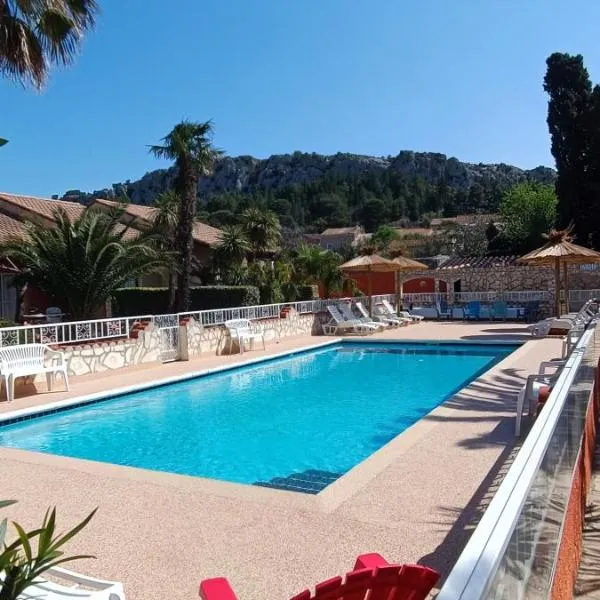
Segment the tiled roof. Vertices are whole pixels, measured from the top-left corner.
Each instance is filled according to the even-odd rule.
[[[437,270],[442,270],[474,268],[493,268],[517,265],[518,256],[514,255],[508,256],[484,256],[456,257],[450,258],[439,266]]]
[[[197,220],[194,221],[193,235],[196,242],[212,246],[218,245],[221,238],[221,231],[218,229]],[[145,221],[148,223],[152,223],[156,217],[157,209],[152,207],[134,204],[127,204],[124,208],[126,214]],[[113,208],[120,206],[117,202],[101,199],[96,199],[93,203]]]
[[[11,194],[0,192],[0,207],[3,201],[16,209],[24,210],[30,213],[52,220],[54,211],[58,208],[64,209],[71,219],[79,217],[85,209],[83,205],[73,202],[48,199],[36,197]]]
[[[429,236],[433,235],[433,230],[429,228],[422,228],[417,227],[413,228],[396,228],[395,230],[400,237],[403,237],[407,235],[414,235]]]
[[[445,223],[453,223],[467,225],[473,223],[482,223],[497,222],[499,218],[499,214],[485,213],[487,214],[479,213],[472,213],[474,214],[458,215],[454,217],[438,218],[431,219],[430,225],[433,227],[437,227]]]
[[[323,231],[321,235],[325,236],[334,235],[338,235],[357,234],[357,227],[346,227],[344,228],[329,228]]]
[[[23,237],[25,229],[24,224],[17,220],[7,215],[0,213],[0,243],[4,243],[16,239]]]

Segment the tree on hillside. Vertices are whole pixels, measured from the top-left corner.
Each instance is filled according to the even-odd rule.
[[[520,184],[505,193],[500,208],[501,220],[503,224],[500,236],[502,238],[500,246],[502,250],[522,254],[534,249],[543,243],[544,234],[555,227],[557,212],[557,198],[553,186],[527,183],[529,184]]]
[[[594,122],[598,119],[592,108],[592,85],[581,55],[573,56],[568,54],[554,53],[547,60],[547,70],[544,81],[544,89],[549,96],[547,121],[552,141],[551,147],[558,173],[556,188],[558,199],[558,227],[566,227],[573,223],[574,227],[573,232],[580,244],[594,243],[598,245],[597,221],[599,209],[598,191],[590,183],[590,150],[593,143]]]
[[[156,157],[174,160],[177,170],[175,188],[180,197],[176,241],[176,245],[181,261],[181,267],[178,275],[177,296],[177,310],[182,312],[190,309],[190,290],[193,262],[193,228],[196,211],[198,182],[199,176],[207,176],[212,172],[215,160],[222,152],[212,145],[213,126],[210,121],[201,123],[182,121],[166,136],[162,139],[163,145],[150,146],[150,150]]]
[[[168,306],[169,312],[174,312],[176,299],[176,288],[178,264],[178,255],[176,251],[175,240],[178,222],[178,211],[181,200],[178,194],[174,190],[169,190],[158,195],[154,202],[154,206],[157,210],[153,225],[153,231],[157,234],[159,246],[173,257],[168,269]]]
[[[165,268],[169,263],[170,257],[158,248],[154,235],[135,232],[121,224],[122,211],[118,210],[109,213],[89,208],[77,219],[72,221],[64,210],[58,208],[52,216],[56,226],[49,228],[41,223],[29,223],[26,237],[2,245],[0,251],[20,266],[22,273],[18,276],[22,283],[30,284],[47,294],[51,302],[63,308],[73,320],[92,318],[104,305],[115,290],[126,285],[128,281]]]
[[[47,79],[48,72],[53,65],[67,65],[71,63],[79,50],[85,33],[93,27],[98,10],[97,0],[0,0],[0,73],[25,85],[29,84],[39,89],[43,87]]]
[[[381,225],[371,237],[370,242],[375,245],[380,253],[386,253],[391,242],[399,239],[399,235],[395,228],[388,225]]]

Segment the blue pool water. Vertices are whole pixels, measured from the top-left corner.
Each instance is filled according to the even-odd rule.
[[[344,343],[260,364],[142,391],[0,427],[0,445],[142,468],[315,493],[373,453],[477,376],[514,350],[514,345],[389,344],[391,343]]]

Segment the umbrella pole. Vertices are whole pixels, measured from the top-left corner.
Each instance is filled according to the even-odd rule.
[[[568,315],[569,311],[569,288],[567,262],[563,262],[563,283],[565,298],[565,307],[566,309],[565,311]]]
[[[399,271],[395,273],[396,291],[396,309],[397,313],[400,309],[400,306],[402,294],[401,287],[400,277],[400,273]]]
[[[555,313],[556,317],[560,317],[560,259],[556,256],[555,263]]]
[[[368,275],[368,284],[369,306],[369,316],[372,317],[373,311],[372,287],[372,272],[369,268]]]

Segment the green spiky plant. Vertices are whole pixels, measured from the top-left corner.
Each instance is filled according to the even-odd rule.
[[[53,213],[54,227],[49,227],[42,223],[31,223],[23,240],[19,239],[2,245],[0,251],[18,264],[22,272],[18,277],[20,284],[30,284],[43,292],[69,315],[72,320],[92,318],[118,288],[123,287],[129,281],[165,268],[170,262],[170,254],[159,248],[152,233],[136,232],[121,224],[122,208],[108,213],[91,208],[84,211],[80,217],[73,219],[61,208]]]
[[[50,569],[66,563],[85,558],[95,558],[90,555],[84,555],[66,556],[62,548],[85,527],[95,514],[97,509],[93,511],[82,521],[64,534],[58,534],[56,530],[56,509],[52,508],[47,511],[40,527],[26,532],[23,527],[16,522],[12,522],[15,532],[15,540],[7,544],[6,539],[8,528],[8,520],[4,519],[0,524],[0,572],[2,576],[0,583],[0,600],[18,600],[25,590],[38,581]],[[15,503],[15,501],[0,501],[0,508],[4,508]]]

